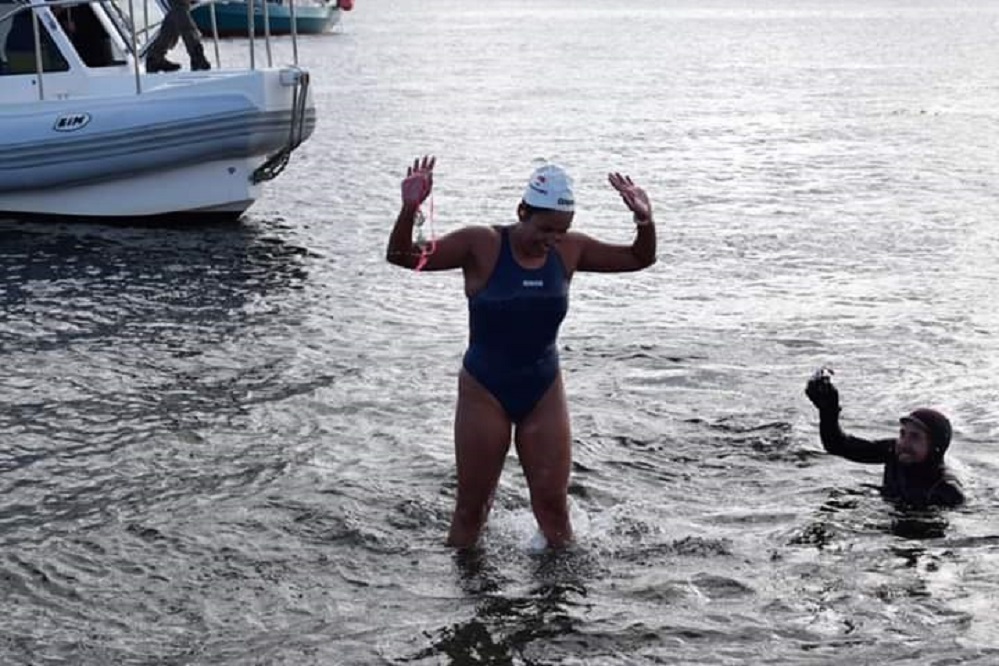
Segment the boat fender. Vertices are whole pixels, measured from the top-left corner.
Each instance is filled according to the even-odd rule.
[[[338,0],[338,7],[344,11],[348,11],[352,10],[353,6],[353,0]]]

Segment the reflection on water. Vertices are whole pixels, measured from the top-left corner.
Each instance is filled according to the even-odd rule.
[[[574,604],[572,597],[581,594],[580,589],[570,585],[543,585],[531,590],[523,597],[486,596],[477,607],[475,617],[441,630],[429,647],[415,655],[412,660],[424,659],[436,655],[445,655],[452,664],[511,664],[524,658],[524,650],[534,643],[572,634],[577,624],[569,611]]]
[[[547,551],[533,556],[533,583],[525,594],[517,595],[503,594],[501,590],[502,578],[485,549],[477,548],[455,553],[454,559],[462,589],[477,600],[473,617],[440,630],[427,648],[406,660],[415,661],[445,655],[451,664],[493,664],[534,663],[524,651],[540,649],[547,642],[577,633],[579,623],[578,616],[589,605],[583,601],[587,597],[586,578],[593,573],[595,562],[585,550],[575,548],[559,551]]]
[[[495,592],[499,590],[501,582],[499,569],[493,565],[486,550],[480,546],[457,550],[454,555],[454,562],[458,572],[459,583],[463,591],[467,594],[474,597]]]
[[[891,513],[890,532],[894,535],[904,539],[913,540],[939,539],[945,537],[949,526],[949,522],[943,510],[917,510],[902,507]]]
[[[48,531],[104,521],[110,511],[120,511],[123,504],[186,495],[196,483],[212,489],[276,474],[284,463],[259,456],[254,439],[226,438],[239,454],[214,449],[226,462],[208,464],[194,453],[210,440],[217,448],[222,439],[207,432],[214,425],[248,423],[255,405],[313,389],[327,378],[290,376],[285,328],[295,325],[295,315],[284,318],[279,306],[300,290],[307,277],[307,251],[250,224],[173,229],[7,223],[0,226],[0,281],[4,312],[0,327],[0,347],[4,348],[6,372],[0,384],[0,429],[15,437],[0,454],[0,491],[18,489],[15,504],[0,507],[0,541],[16,540],[46,520]],[[34,511],[24,512],[21,504],[36,504]]]
[[[17,339],[19,348],[25,350],[25,338],[32,340],[36,350],[90,339],[105,345],[163,335],[179,340],[193,329],[204,335],[213,326],[218,334],[250,319],[253,299],[284,289],[297,289],[308,276],[301,259],[309,253],[248,225],[174,229],[165,228],[141,229],[111,227],[6,223],[0,229],[0,283],[6,318],[0,332],[0,344]]]

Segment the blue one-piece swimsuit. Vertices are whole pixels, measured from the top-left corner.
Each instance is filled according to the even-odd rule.
[[[507,228],[502,226],[500,252],[495,267],[484,288],[469,298],[470,341],[463,360],[463,367],[497,399],[512,422],[519,423],[530,413],[557,377],[559,360],[556,342],[560,325],[567,313],[569,281],[561,257],[554,248],[550,249],[544,265],[536,269],[521,267],[514,258]]]

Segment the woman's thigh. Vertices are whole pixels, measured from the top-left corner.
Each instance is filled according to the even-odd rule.
[[[476,503],[487,500],[492,494],[500,475],[510,445],[511,435],[511,424],[502,408],[493,396],[463,369],[459,373],[457,405],[454,430],[459,499]]]
[[[539,493],[546,494],[555,493],[564,495],[568,485],[571,463],[571,430],[567,402],[562,378],[559,373],[552,385],[529,415],[518,425],[515,438],[518,455],[533,497]]]

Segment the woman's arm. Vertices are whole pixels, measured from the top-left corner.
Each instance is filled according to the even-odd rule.
[[[434,239],[421,245],[413,242],[413,231],[420,207],[432,191],[435,158],[425,155],[422,160],[418,159],[407,170],[407,175],[401,184],[403,204],[391,232],[386,252],[386,259],[391,264],[410,269],[419,269],[425,271],[435,271],[469,267],[473,255],[473,245],[475,240],[489,234],[487,229],[467,227],[445,235],[439,239]]]
[[[651,220],[647,223],[638,225],[635,239],[631,245],[618,245],[606,243],[580,233],[570,234],[579,247],[579,252],[576,270],[594,272],[625,272],[641,270],[656,262],[656,233],[654,225]]]
[[[413,242],[412,235],[416,217],[422,204],[431,194],[433,183],[433,168],[435,164],[435,158],[431,156],[424,156],[421,161],[418,157],[411,166],[407,167],[407,174],[401,184],[402,207],[391,232],[385,257],[389,263],[408,268],[415,268],[418,264],[422,250]]]
[[[418,210],[418,204],[404,202],[393,227],[390,236],[386,252],[386,258],[389,263],[406,268],[415,268],[420,255],[420,249],[413,241],[412,236],[414,224],[414,220]]]
[[[421,271],[439,271],[468,267],[474,255],[473,246],[477,238],[489,231],[483,227],[466,227],[447,234],[433,241],[425,248],[427,253],[422,266],[419,264],[424,257],[424,249],[412,241],[412,217],[406,217],[407,213],[405,206],[398,219],[390,237],[387,253],[387,262],[401,267],[415,270],[419,265]]]
[[[633,183],[630,177],[615,172],[608,175],[608,181],[617,190],[626,206],[633,214],[637,230],[635,239],[631,245],[616,245],[599,241],[583,234],[572,234],[575,242],[578,246],[578,258],[575,269],[580,271],[601,272],[624,272],[641,270],[655,263],[657,243],[655,224],[653,219],[651,203],[645,191]]]

